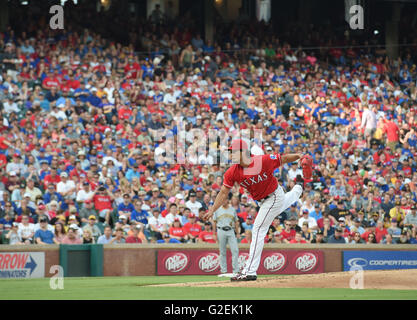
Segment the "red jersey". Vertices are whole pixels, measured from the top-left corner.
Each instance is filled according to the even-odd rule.
[[[307,241],[303,239],[300,240],[300,242],[298,242],[294,239],[293,239],[289,241],[291,242],[289,243],[293,243],[291,244],[296,243],[307,243]]]
[[[128,236],[126,239],[126,243],[142,243],[142,240],[139,238],[132,235],[133,236]]]
[[[186,232],[183,227],[170,227],[169,230],[169,234],[172,236],[181,237],[183,238],[184,236],[185,238]]]
[[[287,239],[289,241],[293,240],[295,237],[296,232],[295,229],[291,229],[290,232],[286,232],[285,230],[282,230],[280,234],[282,239]]]
[[[112,210],[112,202],[110,196],[106,195],[100,195],[96,194],[93,198],[94,203],[95,205],[95,209],[99,211],[106,209]]]
[[[254,200],[259,200],[265,198],[277,189],[278,185],[277,179],[274,176],[274,170],[282,165],[280,154],[274,154],[268,155],[255,156],[251,157],[252,161],[248,168],[244,168],[239,164],[235,164],[226,171],[224,177],[223,185],[228,188],[232,188],[235,182],[236,182],[242,187],[246,189],[251,195]]]
[[[189,222],[185,224],[183,228],[187,234],[191,234],[194,237],[198,237],[202,230],[202,227],[198,224],[196,223],[192,224]]]
[[[211,230],[210,232],[206,231],[202,231],[199,236],[199,238],[205,242],[212,243],[216,243],[214,236],[214,234]]]

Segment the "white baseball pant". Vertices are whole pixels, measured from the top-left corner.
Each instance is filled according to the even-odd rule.
[[[288,208],[293,203],[299,199],[303,191],[302,187],[297,184],[289,192],[285,193],[281,186],[278,187],[271,195],[271,196],[260,202],[260,209],[256,217],[252,231],[252,241],[250,247],[249,259],[247,260],[246,265],[241,274],[250,275],[256,275],[260,263],[262,251],[264,246],[264,240],[269,228],[275,217]]]

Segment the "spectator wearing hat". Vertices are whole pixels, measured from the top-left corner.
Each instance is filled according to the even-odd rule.
[[[410,210],[410,211],[405,217],[403,225],[404,227],[413,228],[417,227],[417,205],[415,204],[413,204]]]
[[[24,197],[24,195],[26,192],[26,183],[22,182],[21,184],[20,182],[19,188],[16,188],[12,191],[11,196],[11,201],[14,203],[20,203],[21,199],[22,201]]]
[[[60,209],[61,208],[64,200],[62,196],[57,192],[56,191],[55,185],[52,183],[50,183],[50,185],[49,183],[45,189],[45,191],[43,194],[43,200],[45,205],[49,204],[52,201],[56,201],[58,204]]]
[[[76,186],[73,180],[68,179],[68,173],[66,172],[61,172],[60,177],[61,181],[57,184],[57,191],[64,199],[68,204],[69,199],[70,200],[75,200],[76,198]]]
[[[21,162],[22,159],[20,154],[19,153],[15,153],[12,158],[12,162],[7,163],[6,168],[6,173],[15,172],[16,174],[23,175],[24,172],[26,172],[27,168],[25,164]]]
[[[338,199],[336,208],[331,209],[329,212],[329,218],[332,219],[335,224],[336,224],[339,218],[340,217],[344,217],[349,214],[349,212],[345,207],[345,205],[343,201]]]
[[[99,227],[97,225],[97,219],[96,215],[90,215],[88,218],[88,222],[82,229],[83,232],[88,229],[90,232],[96,242],[101,235],[101,231]]]
[[[134,225],[133,224],[132,233],[132,234],[126,237],[126,243],[143,243],[142,239],[139,234],[140,234],[141,230],[142,230],[142,226],[138,224]]]
[[[327,243],[327,242],[324,237],[323,231],[321,230],[317,230],[317,231],[314,238],[311,241],[311,243],[318,244]]]
[[[49,229],[48,228],[48,221],[45,217],[41,217],[39,220],[39,228],[35,233],[34,237],[36,242],[36,244],[59,244],[55,237],[53,232]],[[53,228],[51,225],[52,229],[53,230]]]
[[[207,221],[204,225],[204,230],[200,232],[198,240],[199,243],[215,243],[217,242],[217,238],[215,234],[212,229],[212,225],[211,222]]]
[[[398,241],[401,235],[402,230],[398,226],[398,222],[396,218],[392,218],[391,221],[391,225],[387,230],[388,234],[391,236],[393,244],[394,243],[398,243]]]
[[[403,221],[406,215],[406,211],[401,206],[401,202],[400,200],[396,200],[395,203],[395,207],[393,208],[388,212],[392,222],[392,219],[396,219],[396,220],[398,223],[399,224]]]
[[[78,233],[79,228],[78,227],[76,224],[70,224],[68,231],[66,235],[62,241],[62,244],[82,244],[83,242]]]
[[[308,229],[313,230],[317,230],[318,228],[317,223],[315,219],[309,216],[309,210],[307,209],[303,209],[302,212],[302,216],[299,218],[298,223],[299,227],[301,228],[304,222],[307,222],[308,228]]]
[[[186,207],[189,208],[198,218],[199,213],[199,209],[202,208],[202,204],[198,201],[197,200],[197,194],[193,191],[191,191],[189,195],[189,199],[185,204]]]
[[[5,237],[10,245],[18,245],[23,244],[21,233],[21,232],[19,229],[19,224],[15,222],[13,222],[10,230],[6,233],[5,232]]]
[[[151,237],[161,241],[162,238],[162,233],[164,232],[168,232],[168,228],[169,228],[165,218],[163,218],[158,209],[153,209],[152,212],[153,216],[148,219],[148,224],[150,229]]]
[[[365,234],[365,230],[362,225],[363,221],[359,217],[355,217],[357,218],[354,218],[353,223],[350,227],[350,231],[353,232],[358,232],[362,235],[364,232]]]
[[[366,243],[364,239],[362,238],[360,233],[356,231],[352,231],[354,232],[351,232],[351,238],[350,238],[348,243],[351,244],[364,244]]]
[[[188,237],[191,242],[195,243],[199,237],[199,236],[202,231],[202,226],[198,223],[196,221],[197,219],[195,214],[190,211],[189,210],[188,218],[188,222],[184,224],[184,229]]]
[[[241,232],[244,233],[245,230],[252,230],[253,228],[254,221],[254,217],[253,216],[249,214],[244,222],[241,224],[242,228]]]
[[[110,214],[112,210],[113,212],[113,203],[116,199],[115,195],[114,194],[109,192],[104,186],[98,186],[94,191],[93,195],[91,199],[92,199],[94,203],[94,207],[98,212],[100,218],[104,220],[106,224],[110,224]]]
[[[288,220],[293,217],[295,217],[297,220],[299,214],[297,208],[297,203],[293,203],[290,207],[290,208],[284,211]]]
[[[91,189],[90,183],[88,181],[84,181],[83,183],[82,181],[81,187],[78,191],[76,195],[76,202],[79,204],[85,203],[85,201],[92,198],[94,192]]]
[[[344,244],[346,243],[346,240],[344,236],[343,235],[343,228],[342,228],[339,226],[334,229],[334,234],[329,237],[328,236],[327,243]]]
[[[409,244],[410,242],[410,235],[409,230],[408,228],[404,228],[401,232],[400,236],[397,242],[395,243],[400,244]]]

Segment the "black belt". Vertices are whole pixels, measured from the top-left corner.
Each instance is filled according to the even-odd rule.
[[[266,200],[272,196],[272,193],[270,194],[264,198],[263,198],[259,200],[256,200],[260,202]]]
[[[228,231],[233,229],[232,228],[227,226],[225,227],[218,227],[218,229],[220,229],[224,231]]]

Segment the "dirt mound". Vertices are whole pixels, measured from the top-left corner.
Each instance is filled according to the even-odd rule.
[[[417,290],[417,269],[410,269],[406,270],[363,271],[363,273],[345,272],[326,273],[320,274],[296,275],[289,275],[264,278],[260,278],[256,281],[246,282],[230,282],[230,280],[209,282],[170,284],[165,286],[178,286],[201,287],[245,287],[268,288],[350,288],[352,287],[366,289],[385,289],[408,290]]]

